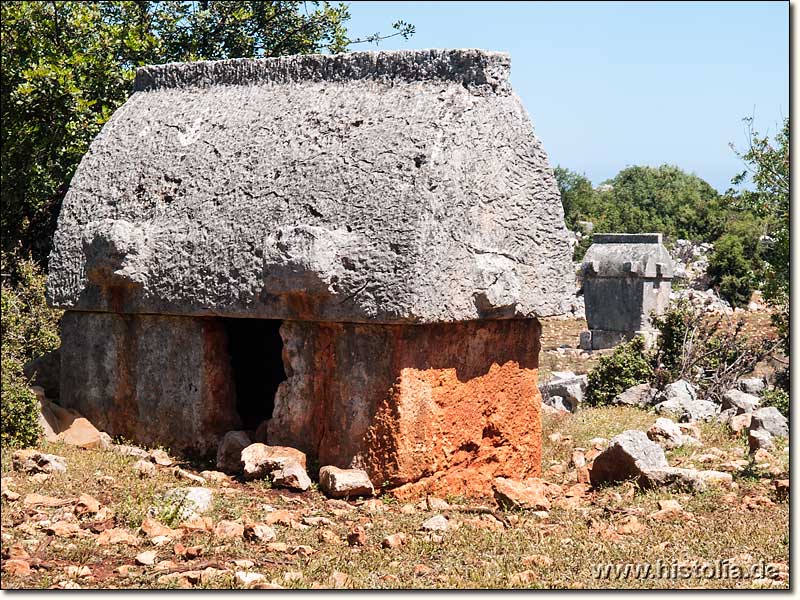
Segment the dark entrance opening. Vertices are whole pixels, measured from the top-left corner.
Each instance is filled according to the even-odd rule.
[[[238,412],[245,430],[255,430],[263,421],[272,418],[275,394],[280,383],[286,379],[282,358],[282,340],[279,334],[281,320],[242,319],[223,319],[228,339],[228,347],[236,390]]]

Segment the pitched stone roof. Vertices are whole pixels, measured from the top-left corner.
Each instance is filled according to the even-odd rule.
[[[547,157],[509,80],[509,55],[475,50],[426,50],[246,59],[143,67],[137,72],[135,92],[111,118],[83,158],[63,204],[50,263],[49,296],[53,305],[78,310],[372,322],[440,322],[490,318],[546,316],[564,312],[573,286],[569,244],[559,194]]]

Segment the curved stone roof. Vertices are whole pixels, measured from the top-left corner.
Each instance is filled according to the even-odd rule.
[[[640,233],[638,234],[594,234],[593,243],[587,250],[583,260],[583,268],[590,276],[616,278],[622,277],[659,278],[672,279],[674,269],[671,257],[662,243],[662,233]]]
[[[134,95],[111,117],[82,160],[64,202],[50,260],[49,297],[54,306],[76,310],[394,323],[547,316],[565,312],[572,289],[570,247],[555,179],[526,112],[509,83],[510,56],[476,50],[427,50],[299,56],[161,65],[138,69]]]

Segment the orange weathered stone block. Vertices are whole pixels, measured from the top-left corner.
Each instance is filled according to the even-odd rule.
[[[376,487],[391,488],[402,497],[430,492],[490,496],[492,479],[500,476],[520,478],[541,474],[541,400],[537,386],[540,324],[534,319],[426,325],[392,325],[285,323],[282,330],[289,377],[280,387],[268,433],[270,443],[299,447],[323,464],[366,469]]]

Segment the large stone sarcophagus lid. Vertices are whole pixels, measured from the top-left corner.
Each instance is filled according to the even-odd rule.
[[[636,335],[643,335],[651,342],[654,334],[650,316],[662,314],[668,305],[673,275],[673,264],[669,253],[662,243],[662,235],[657,233],[636,234],[595,234],[591,245],[584,256],[582,270],[586,317],[589,330],[581,333],[581,346],[586,349],[599,349],[611,347]]]
[[[53,305],[64,308],[61,404],[75,408],[112,434],[181,451],[209,454],[228,430],[245,429],[258,441],[300,448],[320,464],[364,467],[377,485],[485,493],[494,477],[538,474],[540,467],[540,399],[536,383],[541,318],[566,312],[573,283],[569,241],[555,178],[525,110],[509,85],[509,55],[472,50],[427,50],[160,65],[138,69],[134,94],[110,119],[81,162],[63,204],[50,263],[48,294]]]
[[[54,306],[75,310],[184,315],[218,315],[286,319],[398,323],[459,321],[491,317],[530,317],[560,314],[569,296],[569,247],[557,185],[529,118],[509,82],[509,55],[471,50],[428,50],[173,64],[138,69],[134,93],[104,127],[79,166],[63,205],[50,264],[49,294]]]

